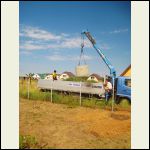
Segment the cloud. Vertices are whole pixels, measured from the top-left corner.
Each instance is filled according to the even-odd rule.
[[[78,56],[73,56],[67,55],[69,56],[64,56],[56,54],[50,56],[46,56],[46,58],[52,61],[79,61],[80,57]],[[84,59],[87,60],[92,60],[93,58],[93,57],[86,55],[84,55]]]
[[[62,61],[66,60],[66,57],[64,56],[59,55],[55,54],[54,55],[48,56],[46,56],[46,58],[52,61]]]
[[[112,34],[116,34],[126,32],[129,30],[127,29],[118,29],[111,31],[108,33]]]
[[[26,43],[24,43],[24,44],[19,46],[20,49],[27,50],[38,50],[47,49],[47,47],[42,45],[38,45]]]
[[[72,56],[74,57],[70,58],[70,60],[75,61],[79,61],[80,59],[80,57],[78,56]],[[92,60],[93,58],[93,57],[86,55],[84,55],[84,60]]]
[[[28,51],[20,51],[19,54],[27,55],[31,55],[32,53]]]
[[[65,33],[61,33],[62,36],[66,37],[71,36],[69,34]]]
[[[60,47],[58,48],[81,48],[81,38],[79,37],[75,37],[71,38],[67,38],[59,45]],[[90,46],[91,48],[91,44],[88,42],[87,38],[84,43],[85,43],[85,47],[89,48]]]
[[[39,50],[55,50],[68,49],[81,48],[81,37],[75,33],[73,34],[63,33],[63,32],[57,35],[48,31],[41,29],[37,27],[25,26],[22,25],[20,28],[20,50],[28,51]],[[92,48],[92,45],[90,41],[86,38],[85,37],[84,43],[84,47],[87,48]],[[99,48],[104,49],[109,49],[109,46],[106,44],[100,44],[101,47]]]
[[[61,33],[62,34],[55,36],[53,33],[53,35],[48,32],[47,31],[31,27],[24,27],[21,31],[20,35],[21,39],[24,37],[29,38],[27,39],[21,40],[20,45],[20,49],[27,50],[38,50],[55,49],[66,49],[81,48],[81,37],[77,36],[75,36],[69,37],[69,34]],[[85,43],[85,47],[88,48],[92,47],[91,43],[86,39],[84,42]],[[23,33],[22,31],[23,29]],[[49,38],[49,42],[48,40]]]
[[[108,50],[112,48],[107,44],[103,43],[101,44],[100,45],[100,49],[104,50]]]
[[[62,38],[62,36],[60,35],[56,35],[49,32],[45,30],[41,29],[37,27],[26,26],[22,26],[20,30],[21,30],[19,36],[24,37],[36,39],[43,40],[47,40],[45,41],[52,40],[58,40]]]
[[[102,31],[101,34],[116,34],[128,32],[128,29],[126,28],[124,29],[116,29],[112,31]]]

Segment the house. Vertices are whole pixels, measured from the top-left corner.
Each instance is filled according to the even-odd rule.
[[[103,77],[101,77],[97,74],[94,73],[90,75],[87,80],[89,81],[93,81],[98,82],[103,79],[101,78]]]
[[[126,76],[131,77],[131,64],[119,75],[122,76]]]
[[[19,77],[20,80],[24,80],[28,79],[28,76],[25,74],[20,74]]]
[[[38,73],[38,74],[40,77],[40,79],[45,79],[45,77],[49,74],[47,73]]]
[[[32,77],[34,78],[32,79],[40,79],[41,78],[38,74],[34,74]]]
[[[47,80],[52,80],[53,79],[52,74],[47,75],[44,79]]]
[[[53,74],[52,73],[48,75],[43,79],[48,80],[53,80]],[[57,78],[59,81],[60,77],[60,74],[57,74]]]
[[[60,80],[64,80],[70,78],[70,77],[74,77],[75,75],[73,73],[65,71],[66,72],[63,72],[60,76]]]

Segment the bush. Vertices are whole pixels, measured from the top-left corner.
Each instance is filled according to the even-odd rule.
[[[86,82],[88,77],[71,77],[67,79],[64,81],[69,81],[82,82]]]
[[[122,99],[119,104],[119,106],[123,108],[127,108],[130,107],[130,104],[128,100],[126,99]]]
[[[37,143],[38,142],[34,139],[36,138],[31,136],[27,135],[29,136],[24,136],[20,135],[19,138],[19,149],[28,149],[36,147]]]

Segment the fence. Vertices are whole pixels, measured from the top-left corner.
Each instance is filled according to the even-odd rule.
[[[51,102],[53,101],[52,98],[52,96],[53,90],[58,91],[63,91],[68,92],[79,93],[80,97],[80,106],[82,102],[81,100],[82,98],[82,94],[88,94],[99,95],[97,96],[101,95],[101,97],[104,97],[105,89],[104,91],[103,84],[101,83],[94,83],[78,82],[66,81],[54,80],[56,81],[50,80],[45,80],[39,79],[37,84],[38,88],[39,88],[43,90],[50,90],[51,92]]]

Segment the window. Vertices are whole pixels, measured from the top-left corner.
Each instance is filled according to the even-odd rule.
[[[91,80],[94,80],[94,78],[95,77],[91,76]]]
[[[129,87],[131,87],[131,79],[125,79],[125,85]]]

